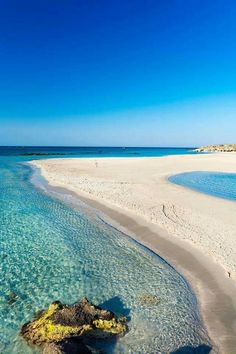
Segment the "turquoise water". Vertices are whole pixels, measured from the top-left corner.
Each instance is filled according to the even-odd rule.
[[[230,200],[236,201],[236,174],[232,173],[210,172],[199,171],[195,172],[184,173],[172,176],[168,179],[173,183],[184,186],[203,193],[214,196]]]
[[[22,324],[31,319],[35,312],[47,306],[53,301],[58,300],[71,304],[85,295],[92,301],[129,318],[129,333],[124,337],[116,341],[95,343],[96,348],[102,348],[104,353],[173,353],[180,348],[188,349],[187,353],[192,353],[195,347],[203,349],[197,353],[208,353],[208,339],[199,317],[196,299],[185,279],[162,259],[101,220],[98,214],[88,212],[81,204],[75,208],[34,186],[31,181],[32,169],[23,163],[27,158],[10,155],[0,158],[0,290],[0,354],[30,354],[39,352],[34,348],[28,347],[18,334]],[[142,303],[142,297],[147,295],[159,296],[160,304],[151,307]]]
[[[32,153],[31,152],[64,154],[69,157],[128,157],[161,156],[172,155],[193,154],[197,154],[192,150],[195,148],[158,148],[136,147],[0,147],[0,155],[7,156],[17,156]],[[56,157],[52,155],[51,157]]]

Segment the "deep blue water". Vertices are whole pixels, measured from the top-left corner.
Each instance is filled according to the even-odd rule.
[[[34,348],[29,348],[19,336],[19,331],[22,324],[31,319],[35,312],[47,306],[53,301],[58,300],[68,303],[72,303],[85,296],[94,302],[123,315],[128,316],[130,332],[116,342],[96,343],[96,347],[101,347],[104,353],[169,353],[181,348],[194,348],[208,343],[207,335],[203,327],[199,316],[196,299],[185,279],[162,259],[101,220],[98,214],[91,212],[81,204],[74,208],[67,201],[68,197],[62,200],[32,185],[32,170],[25,162],[36,157],[19,156],[27,152],[51,151],[65,153],[65,157],[76,151],[75,156],[85,155],[87,149],[43,148],[0,148],[0,271],[0,354],[30,354],[39,352]],[[148,295],[160,297],[160,303],[155,306],[144,305],[142,298]],[[125,152],[105,148],[106,152],[105,156],[119,156]],[[101,156],[94,147],[88,152],[93,156]],[[135,148],[134,151],[144,154],[139,149]],[[164,155],[159,149],[155,153]]]
[[[191,150],[195,148],[155,148],[133,147],[69,147],[0,147],[0,156],[18,156],[34,152],[45,153],[51,153],[54,158],[53,154],[65,154],[71,157],[129,157],[156,156],[160,156],[186,154],[197,154]]]
[[[236,174],[234,173],[209,172],[204,171],[200,171],[196,172],[182,173],[170,177],[169,180],[174,183],[182,186],[190,188],[196,191],[204,193],[210,195],[230,200],[236,201]]]

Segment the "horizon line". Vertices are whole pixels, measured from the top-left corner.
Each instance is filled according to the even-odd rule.
[[[119,148],[123,149],[130,148],[166,148],[164,149],[173,148],[179,149],[184,148],[196,148],[196,146],[132,146],[122,145],[118,146],[106,145],[107,146],[101,145],[0,145],[0,148],[42,148],[40,147],[49,148],[53,147],[56,148]]]

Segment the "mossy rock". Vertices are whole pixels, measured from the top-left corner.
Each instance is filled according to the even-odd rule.
[[[114,313],[103,309],[90,303],[85,297],[80,302],[73,305],[66,305],[59,302],[55,302],[50,305],[47,310],[40,312],[33,321],[28,322],[22,326],[21,333],[22,336],[28,343],[40,346],[46,343],[60,342],[73,337],[78,337],[82,339],[86,336],[90,336],[98,338],[102,338],[114,335],[124,335],[127,330],[127,326],[123,319],[121,320],[116,317]]]

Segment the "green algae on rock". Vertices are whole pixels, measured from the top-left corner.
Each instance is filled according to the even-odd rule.
[[[99,338],[105,338],[114,335],[124,335],[127,331],[127,326],[123,318],[121,319],[117,318],[113,312],[102,309],[99,307],[92,304],[85,298],[79,302],[72,305],[67,305],[63,304],[58,301],[51,304],[46,311],[41,311],[35,319],[23,325],[21,331],[22,337],[30,344],[41,346],[47,343],[59,342],[76,336],[82,340],[86,336]]]

